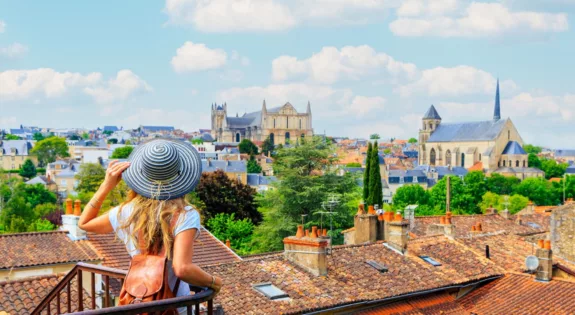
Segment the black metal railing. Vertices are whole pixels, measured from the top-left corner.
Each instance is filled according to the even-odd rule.
[[[210,289],[191,286],[189,287],[195,294],[162,300],[122,306],[114,306],[110,294],[110,278],[119,280],[122,285],[128,271],[84,263],[78,263],[44,298],[32,312],[31,315],[48,314],[46,315],[69,313],[86,315],[107,314],[136,314],[162,312],[169,309],[186,308],[188,315],[194,313],[198,315],[202,314],[213,315],[213,303],[214,291]],[[104,294],[101,308],[97,308],[96,297],[96,274],[101,275],[104,283]],[[90,301],[87,306],[84,300],[83,272],[90,273]],[[72,290],[74,284],[76,288],[77,299],[72,299]],[[204,310],[199,307],[202,302],[207,304]]]

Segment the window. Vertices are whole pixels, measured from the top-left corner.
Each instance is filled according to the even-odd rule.
[[[503,167],[507,166],[506,165],[506,161],[504,159],[503,161]]]
[[[286,128],[289,128],[289,117],[286,117]]]
[[[275,144],[274,139],[274,134],[272,133],[270,133],[269,138],[272,145]]]
[[[62,181],[61,179],[61,185],[67,185],[67,181],[63,179]]]
[[[376,261],[372,260],[367,260],[366,263],[377,270],[382,273],[384,273],[388,271],[388,268],[384,265]]]
[[[240,142],[240,135],[238,132],[236,135],[236,142]]]
[[[524,169],[526,166],[526,162],[524,159],[523,164]]]
[[[510,130],[508,130],[508,140],[510,140]]]
[[[452,156],[450,150],[447,150],[445,156],[445,164],[448,165],[452,165]]]
[[[286,131],[285,138],[286,143],[289,142],[290,138],[290,134],[291,133],[287,132]]]
[[[273,128],[276,128],[276,120],[274,117],[273,124]]]
[[[520,163],[520,162],[518,159],[516,162],[516,167],[519,167]]]
[[[465,154],[463,153],[461,153],[461,167],[465,167]]]
[[[436,266],[441,266],[441,264],[432,258],[428,256],[421,256],[419,257],[428,263],[432,265],[438,267]]]
[[[289,295],[287,294],[283,291],[272,284],[270,283],[261,283],[263,284],[258,284],[253,286],[254,289],[263,294],[271,300],[284,300],[289,299]]]
[[[301,119],[299,119],[299,129],[302,129],[302,126]]]
[[[436,159],[436,153],[434,148],[432,148],[430,152],[430,165],[435,165]]]
[[[482,157],[480,153],[479,155],[479,159],[480,161]]]

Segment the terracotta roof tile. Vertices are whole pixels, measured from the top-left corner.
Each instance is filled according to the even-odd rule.
[[[0,282],[0,310],[11,314],[26,315],[31,313],[34,309],[50,291],[54,288],[64,275],[52,275],[28,278]],[[77,311],[78,298],[76,281],[74,277],[71,284],[72,307],[72,311]],[[62,311],[66,312],[67,296],[66,290],[63,290],[60,298]],[[84,307],[86,310],[90,308],[91,302],[90,297],[84,289],[83,297],[84,301]],[[51,305],[52,311],[56,310],[56,300]]]
[[[559,280],[553,280],[549,282],[541,282],[535,281],[532,275],[514,274],[510,274],[487,284],[463,297],[457,302],[469,312],[485,315],[492,314],[523,314],[527,315],[534,314],[575,314],[575,282]]]
[[[442,293],[431,294],[424,296],[407,299],[371,309],[354,313],[360,315],[419,315],[443,314],[446,315],[459,315],[468,314],[463,307],[456,303],[453,296],[445,292],[440,292]]]
[[[6,234],[0,235],[0,269],[9,269],[15,267],[22,267],[73,262],[102,260],[102,258],[92,246],[86,241],[72,241],[67,235],[67,231],[51,231],[49,232],[21,233],[17,234]]]
[[[315,277],[284,258],[284,254],[277,254],[260,257],[246,258],[240,262],[207,266],[203,268],[208,272],[222,277],[227,282],[214,302],[222,305],[227,314],[260,314],[295,313],[327,308],[359,301],[375,300],[398,295],[472,281],[502,274],[502,270],[490,261],[482,258],[458,242],[441,237],[425,237],[410,243],[407,255],[401,255],[380,242],[366,245],[338,246],[333,248],[332,255],[327,256],[328,270],[327,276]],[[252,284],[270,282],[289,295],[290,301],[272,301],[252,288]],[[366,264],[367,260],[374,260],[388,267],[388,271],[383,274]],[[427,255],[441,262],[443,266],[433,267],[418,256]]]
[[[467,169],[470,171],[483,171],[483,163],[479,161],[480,162],[477,162],[472,166],[469,168]]]

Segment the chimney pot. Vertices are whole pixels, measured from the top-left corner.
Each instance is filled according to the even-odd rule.
[[[312,226],[312,229],[310,237],[312,238],[316,238],[318,237],[317,230],[317,226]]]
[[[382,213],[383,214],[379,214],[378,217],[378,221],[384,221],[384,214]]]
[[[66,215],[72,215],[73,213],[72,199],[68,198],[66,200]]]
[[[446,217],[442,216],[440,218],[440,224],[446,224]]]
[[[82,211],[81,208],[81,201],[77,199],[74,203],[74,215],[76,216],[80,216]]]
[[[538,239],[538,248],[544,248],[544,240],[540,239],[539,241]]]
[[[446,212],[446,219],[450,221],[452,217],[452,215],[451,211],[447,211],[449,212]]]
[[[402,215],[400,213],[396,213],[394,219],[394,221],[402,221]]]
[[[327,229],[323,229],[322,234],[322,236],[327,237]]]
[[[309,237],[310,235],[310,231],[311,230],[307,229],[305,231],[305,237]]]
[[[474,224],[472,227],[472,231],[476,231],[476,227]]]
[[[478,231],[482,231],[482,226],[480,222],[478,223],[477,224],[477,229]]]
[[[227,239],[226,242],[226,246],[229,248],[231,248],[231,244],[229,239]]]
[[[304,237],[303,225],[298,225],[297,232],[296,231],[296,236],[297,238],[301,238]]]
[[[372,215],[376,214],[374,208],[374,206],[373,205],[369,205],[368,208],[368,214]]]
[[[364,209],[364,204],[359,204],[358,209],[358,211],[356,215],[363,215],[365,214]]]
[[[549,240],[545,240],[544,243],[544,248],[548,250],[552,249],[551,248],[551,241]]]

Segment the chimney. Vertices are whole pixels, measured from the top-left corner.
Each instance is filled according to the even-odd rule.
[[[409,224],[408,220],[403,220],[401,213],[397,213],[394,217],[393,221],[388,222],[387,226],[389,229],[389,234],[388,245],[404,254],[407,252],[407,245],[409,228]]]
[[[536,255],[539,261],[539,266],[536,272],[536,280],[540,281],[549,282],[552,278],[552,268],[553,262],[552,258],[551,241],[547,240],[540,242],[543,240],[539,240],[538,247],[536,251]]]
[[[86,239],[86,232],[79,228],[78,225],[79,219],[82,211],[81,208],[81,204],[80,200],[76,200],[74,204],[74,211],[72,208],[72,201],[69,197],[66,201],[66,211],[64,215],[62,215],[62,225],[60,228],[60,230],[68,231],[68,235],[73,241],[79,240]]]
[[[225,245],[227,246],[225,247],[231,248],[231,244],[229,239],[226,239]]]
[[[377,232],[376,239],[379,240],[385,240],[385,225],[384,214],[381,210],[380,213],[377,217]]]
[[[497,209],[493,208],[493,205],[489,205],[491,206],[487,208],[485,212],[486,215],[491,214],[497,214]]]
[[[455,226],[452,222],[451,217],[451,212],[448,212],[445,216],[441,216],[440,219],[439,224],[432,224],[428,225],[428,229],[427,234],[430,235],[435,235],[442,234],[446,236],[451,238],[455,237]]]
[[[375,215],[376,213],[374,207],[374,205],[369,205],[368,208],[368,214],[371,215]]]
[[[511,218],[510,213],[508,209],[506,209],[500,212],[500,216],[506,219],[510,219]]]
[[[313,226],[311,234],[309,236],[299,237],[297,235],[284,238],[284,254],[286,259],[304,269],[315,276],[323,276],[327,275],[327,248],[329,240],[317,237],[317,226]],[[301,224],[298,228],[298,233],[303,228]]]
[[[360,210],[364,210],[361,206],[358,210],[358,214],[354,218],[355,236],[354,240],[355,244],[361,244],[365,243],[374,242],[377,240],[377,216],[372,205],[367,208],[369,209],[368,214],[360,214]]]

